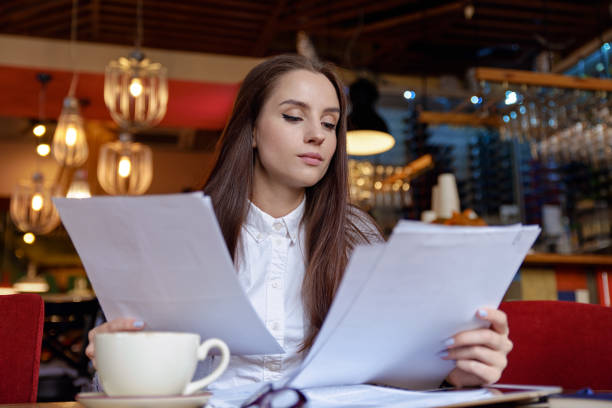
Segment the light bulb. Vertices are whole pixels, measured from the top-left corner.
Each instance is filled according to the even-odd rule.
[[[49,155],[50,151],[51,150],[49,145],[45,143],[41,143],[43,144],[39,144],[36,149],[38,155],[45,157],[48,155]]]
[[[76,144],[77,136],[77,131],[73,124],[69,124],[66,130],[65,139],[65,141],[67,146],[73,146]]]
[[[34,243],[35,239],[35,235],[33,233],[29,232],[23,235],[23,240],[26,244],[30,244]]]
[[[46,127],[42,124],[37,124],[33,129],[33,134],[37,137],[42,137],[46,132]]]
[[[125,156],[124,156],[120,159],[118,167],[118,172],[119,176],[125,178],[129,176],[131,172],[131,162],[129,158]]]
[[[31,202],[31,206],[32,210],[36,211],[40,211],[42,209],[44,201],[42,195],[37,193],[32,198]]]
[[[129,86],[129,90],[130,94],[134,97],[137,97],[141,95],[143,91],[143,87],[141,79],[137,77],[133,77],[131,81]]]

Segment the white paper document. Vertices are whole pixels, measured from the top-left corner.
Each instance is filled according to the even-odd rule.
[[[386,245],[356,247],[340,287],[321,330],[300,369],[287,379],[290,385],[301,388],[335,385],[374,383],[414,389],[436,388],[452,369],[454,363],[440,359],[439,354],[445,347],[444,342],[459,331],[483,327],[483,322],[475,317],[479,307],[497,307],[526,254],[540,232],[538,226],[474,227],[441,226],[401,220]]]
[[[242,355],[283,353],[282,348],[267,329],[255,311],[240,284],[219,227],[209,198],[200,193],[130,197],[95,197],[84,199],[54,199],[62,220],[81,259],[107,319],[130,317],[145,321],[147,329],[194,332],[199,333],[203,338],[218,337],[225,341],[233,354]]]
[[[308,407],[313,408],[347,408],[390,407],[431,408],[491,398],[492,394],[488,389],[481,389],[439,392],[421,392],[402,390],[394,388],[366,385],[351,385],[345,386],[316,387],[303,390],[308,399]],[[237,408],[249,397],[260,388],[262,384],[254,384],[246,386],[221,390],[215,390],[208,404],[213,408]]]

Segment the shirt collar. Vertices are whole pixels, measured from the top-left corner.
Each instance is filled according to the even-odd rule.
[[[292,211],[288,214],[279,218],[275,218],[261,210],[249,200],[249,208],[246,220],[244,226],[249,234],[258,242],[262,241],[268,235],[282,233],[289,237],[292,243],[297,242],[300,224],[305,208],[305,196],[300,204]],[[279,232],[278,227],[279,222],[283,227]]]

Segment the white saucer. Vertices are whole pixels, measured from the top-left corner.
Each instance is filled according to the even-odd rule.
[[[201,392],[196,394],[181,396],[182,395],[168,396],[145,396],[123,397],[113,397],[109,396],[104,393],[91,392],[87,393],[78,393],[75,399],[87,408],[195,408],[204,406],[212,395],[212,392]]]

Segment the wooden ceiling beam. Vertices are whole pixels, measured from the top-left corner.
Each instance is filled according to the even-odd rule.
[[[52,13],[43,13],[36,17],[30,17],[26,22],[16,22],[16,28],[23,32],[34,32],[43,34],[46,31],[38,31],[43,30],[49,26],[55,25],[65,27],[69,33],[71,25],[71,8],[65,8]],[[79,7],[78,13],[78,17],[77,17],[79,25],[88,19],[90,11],[90,5],[84,5],[83,7]]]
[[[187,22],[176,21],[167,18],[163,19],[152,18],[148,17],[144,23],[144,40],[151,35],[156,35],[157,32],[162,32],[167,30],[172,31],[187,31],[195,36],[204,35],[217,35],[224,38],[244,39],[252,42],[253,37],[251,31],[229,29],[217,26],[207,26],[204,28],[200,25],[194,25],[191,21]],[[111,15],[106,14],[103,21],[103,26],[110,24],[126,26],[126,29],[131,29],[135,36],[136,30],[136,26],[132,19],[116,14]]]
[[[548,13],[552,13],[560,11],[590,15],[590,5],[586,4],[579,4],[579,2],[568,3],[568,2],[549,0],[485,0],[490,5],[497,5],[508,6],[512,8],[520,7],[530,9],[537,9],[542,10]],[[475,12],[478,13],[478,5],[477,3]]]
[[[273,10],[262,31],[258,38],[256,43],[253,48],[251,55],[257,57],[263,57],[265,54],[269,44],[277,31],[278,25],[278,20],[283,11],[285,7],[286,1],[284,0],[277,0]]]
[[[94,41],[98,40],[100,31],[100,0],[92,0],[92,4],[90,18],[92,33],[92,38]]]
[[[210,6],[204,2],[200,2],[196,5],[188,4],[184,2],[170,2],[162,0],[147,0],[146,4],[146,8],[143,12],[146,14],[148,9],[165,10],[169,15],[186,13],[193,17],[201,15],[219,17],[226,17],[231,19],[247,21],[254,21],[261,22],[267,20],[268,16],[265,12],[259,13],[255,13],[244,10],[239,7],[229,7],[225,6],[221,7]]]
[[[156,9],[145,9],[143,12],[143,22],[145,29],[150,25],[164,20],[166,23],[175,22],[177,26],[185,28],[189,30],[196,29],[207,29],[213,27],[216,29],[224,29],[229,34],[235,31],[245,31],[252,35],[252,30],[258,30],[261,23],[253,22],[240,21],[232,19],[222,19],[209,16],[200,16],[192,14],[174,14]],[[105,1],[102,5],[102,21],[112,16],[131,20],[131,26],[136,27],[136,22],[135,13],[133,18],[129,16],[124,7],[107,4]]]
[[[400,25],[406,24],[438,16],[455,12],[462,9],[465,4],[465,0],[460,0],[447,4],[399,16],[373,23],[367,24],[359,31],[364,34],[386,29]],[[350,31],[352,35],[353,30]]]
[[[574,24],[579,23],[592,22],[592,17],[588,17],[580,14],[566,13],[562,14],[558,12],[550,13],[542,13],[535,11],[527,11],[518,9],[498,8],[485,5],[479,5],[473,19],[478,19],[482,16],[489,17],[499,17],[507,19],[510,18],[522,20],[542,20],[551,25],[555,23],[563,23]]]
[[[543,34],[550,33],[550,34],[559,33],[570,33],[575,31],[575,28],[569,25],[563,24],[539,24],[528,22],[518,22],[510,21],[507,19],[494,19],[487,20],[475,18],[469,21],[462,21],[459,26],[468,30],[474,30],[474,32],[482,33],[482,28],[487,29],[492,29],[492,31],[497,31],[498,29],[507,30],[511,30],[522,33],[527,32]]]
[[[379,21],[370,23],[365,25],[359,29],[359,33],[362,35],[384,30],[398,26],[455,12],[457,12],[464,6],[465,2],[464,0],[460,0],[448,4],[394,17]],[[353,36],[357,28],[352,28],[350,29],[328,29],[324,30],[324,33],[331,36],[340,37],[349,37]]]
[[[481,116],[477,114],[440,112],[430,111],[420,111],[418,118],[419,123],[426,123],[432,125],[446,124],[460,126],[476,126],[474,127],[485,126],[498,127],[502,124],[500,118],[496,116]]]
[[[244,45],[236,46],[225,45],[216,40],[210,40],[204,39],[200,41],[183,41],[183,45],[182,50],[187,51],[222,54],[229,55],[244,55],[245,52],[248,51],[249,47]],[[152,41],[150,46],[155,48],[168,49],[172,49],[175,39],[171,37],[158,37]],[[104,41],[116,44],[125,45],[125,36],[112,32],[102,32],[101,35]]]
[[[508,83],[532,86],[586,90],[597,91],[612,91],[612,80],[608,79],[582,78],[565,75],[527,71],[492,68],[481,67],[475,69],[475,76],[477,80],[481,80],[500,83]]]
[[[495,41],[499,39],[508,40],[507,43],[518,43],[523,42],[534,43],[535,39],[533,33],[513,32],[506,32],[494,30],[490,30],[485,32],[481,30],[479,32],[472,29],[468,29],[452,28],[444,35],[452,37],[457,36],[462,36],[465,38],[474,40],[481,39],[479,40],[485,39]]]
[[[181,45],[187,42],[198,43],[202,42],[217,43],[223,45],[248,47],[252,45],[252,41],[248,39],[232,39],[221,36],[213,36],[202,33],[187,33],[174,30],[156,31],[154,35],[145,33],[144,38],[144,46],[150,46],[151,43],[157,42],[161,39],[168,39],[181,40]],[[109,33],[117,35],[121,35],[124,39],[129,38],[133,44],[134,34],[134,28],[122,25],[110,24],[107,23],[101,37],[103,38]]]
[[[40,15],[48,15],[53,10],[60,10],[67,9],[70,14],[72,4],[71,0],[56,0],[58,1],[32,2],[25,8],[23,2],[17,2],[16,6],[12,7],[16,10],[12,11],[7,8],[0,16],[0,21],[9,21],[14,24],[20,24],[25,23],[30,19]]]
[[[345,2],[331,2],[317,10],[316,13],[309,16],[299,16],[283,26],[282,29],[287,30],[295,29],[296,25],[304,30],[309,30],[316,27],[324,27],[337,22],[358,18],[362,15],[390,10],[399,6],[406,5],[406,0],[391,0],[372,2],[360,7],[354,5],[353,1],[349,0]]]

